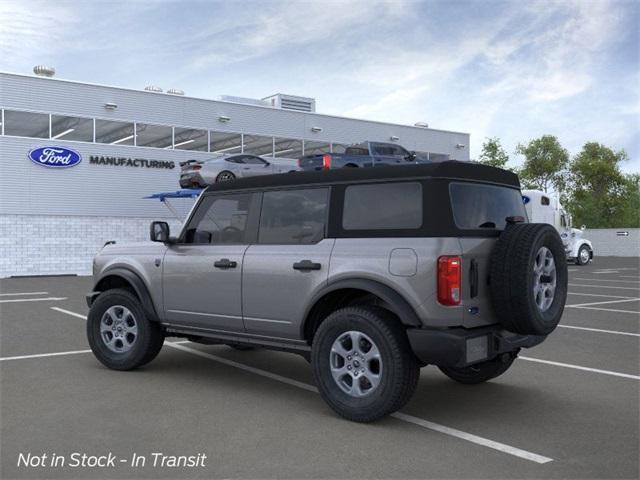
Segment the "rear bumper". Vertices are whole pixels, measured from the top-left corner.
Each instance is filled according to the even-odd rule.
[[[521,348],[529,348],[539,344],[545,340],[546,336],[526,335],[521,335],[506,331],[499,326],[486,327],[471,329],[458,328],[442,329],[411,328],[407,330],[408,337],[414,353],[423,363],[449,367],[463,367],[492,359],[503,353],[516,351]]]

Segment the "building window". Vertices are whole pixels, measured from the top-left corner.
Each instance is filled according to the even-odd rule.
[[[348,145],[345,144],[331,143],[332,153],[343,154],[344,154],[348,146]]]
[[[210,153],[230,154],[241,153],[242,151],[242,135],[237,133],[229,133],[210,131]]]
[[[331,149],[331,144],[327,142],[307,141],[306,139],[304,142],[304,155],[315,155],[319,154],[330,153]]]
[[[39,138],[49,138],[49,114],[4,110],[4,131],[5,135]]]
[[[98,143],[124,145],[134,145],[134,124],[129,122],[105,120],[96,119],[95,124],[95,141]]]
[[[293,139],[279,138],[275,137],[274,140],[274,144],[275,146],[273,156],[276,157],[289,158],[293,158],[297,159],[302,157],[302,141]]]
[[[52,115],[51,120],[51,139],[57,139],[73,141],[93,142],[93,119],[56,115]]]
[[[414,229],[421,227],[423,221],[422,198],[422,187],[420,183],[412,182],[403,182],[401,183],[388,183],[350,186],[346,188],[344,200],[343,215],[343,229],[348,230]]]
[[[151,124],[137,123],[136,126],[136,145],[144,147],[165,148],[172,148],[173,132],[172,127]]]
[[[450,155],[447,154],[429,153],[429,157],[428,157],[431,162],[440,162],[447,161],[450,159]]]
[[[174,130],[174,149],[185,150],[208,151],[208,133],[206,130],[202,130],[183,128],[176,127]]]
[[[273,137],[260,136],[256,135],[244,135],[244,153],[262,156],[273,156]]]

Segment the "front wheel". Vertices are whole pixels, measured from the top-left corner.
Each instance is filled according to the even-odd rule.
[[[404,329],[396,317],[388,311],[377,307],[360,306],[340,309],[329,316],[320,326],[313,340],[311,359],[315,380],[322,397],[335,412],[347,419],[358,422],[372,422],[402,408],[411,397],[417,385],[419,370]]]
[[[117,370],[131,370],[146,364],[155,358],[162,347],[164,340],[164,334],[160,325],[148,319],[140,302],[130,291],[122,289],[113,289],[100,294],[91,307],[87,320],[87,335],[89,344],[94,354],[99,361],[109,368]]]
[[[518,354],[514,353],[505,353],[491,360],[466,367],[459,368],[453,367],[438,367],[444,374],[453,380],[463,384],[478,384],[490,380],[499,376],[506,372],[511,366]]]
[[[583,244],[580,248],[578,252],[578,254],[576,258],[576,264],[579,265],[585,265],[589,262],[591,257],[589,248],[585,245]]]

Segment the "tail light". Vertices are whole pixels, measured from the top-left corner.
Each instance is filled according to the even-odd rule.
[[[440,256],[438,260],[437,289],[437,294],[438,302],[443,305],[451,306],[460,304],[461,294],[461,258],[458,256]]]
[[[298,169],[299,168],[303,167],[302,166],[302,159],[298,159],[297,162]]]
[[[331,167],[331,161],[332,159],[330,154],[324,154],[322,157],[322,168],[325,169],[330,169]]]
[[[193,170],[200,170],[202,167],[202,165],[194,165],[190,167],[192,171]]]

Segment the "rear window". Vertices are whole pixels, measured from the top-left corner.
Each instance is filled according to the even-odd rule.
[[[344,230],[416,229],[422,226],[423,215],[422,184],[414,182],[403,182],[399,183],[388,183],[348,186],[345,191],[343,218],[343,226]]]
[[[450,190],[451,203],[455,222],[458,228],[463,229],[504,229],[506,225],[506,218],[510,216],[522,216],[527,219],[521,194],[517,189],[495,186],[467,183],[450,183]]]

